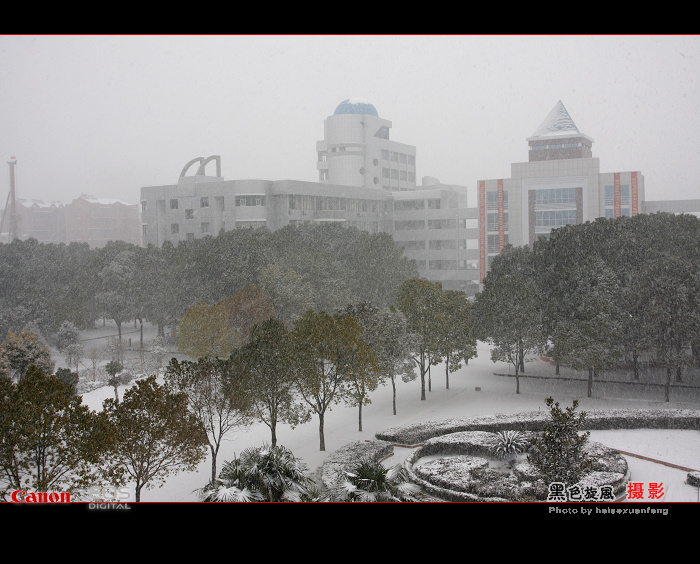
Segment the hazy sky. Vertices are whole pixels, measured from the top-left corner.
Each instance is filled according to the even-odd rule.
[[[600,159],[601,172],[640,170],[645,178],[647,200],[700,197],[700,36],[405,36],[1,36],[0,151],[5,169],[0,178],[0,208],[4,207],[10,189],[8,160],[15,156],[17,198],[69,201],[84,193],[139,203],[141,186],[176,183],[182,169],[193,157],[221,155],[222,175],[228,180],[249,178],[318,181],[316,143],[323,138],[323,122],[345,98],[363,97],[373,104],[381,117],[392,121],[391,140],[417,146],[417,178],[432,176],[447,184],[468,186],[471,206],[478,179],[510,178],[510,163],[528,161],[527,141],[560,99],[580,131],[593,138],[593,156]]]

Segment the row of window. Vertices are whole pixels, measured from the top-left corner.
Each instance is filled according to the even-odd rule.
[[[486,210],[498,210],[498,191],[490,191],[486,193]],[[503,190],[503,208],[506,209],[508,208],[508,191]]]
[[[468,270],[472,269],[474,270],[478,269],[478,265],[475,261],[461,260],[416,260],[416,265],[419,270],[435,270],[439,271],[454,270]]]
[[[555,228],[570,224],[576,224],[576,210],[543,210],[535,212],[536,223],[535,224],[536,227],[548,227]]]
[[[630,206],[630,185],[620,185],[620,200],[622,206]],[[610,207],[614,206],[614,196],[615,190],[614,186],[610,185],[605,185],[605,203],[606,207],[610,206]]]
[[[403,164],[407,164],[411,166],[415,166],[415,155],[410,154],[406,154],[393,151],[389,151],[388,149],[383,149],[381,152],[382,159],[387,161],[400,163]]]
[[[417,199],[415,200],[398,200],[394,202],[394,211],[412,211],[428,209],[441,209],[441,199]]]
[[[499,231],[499,227],[498,218],[499,214],[497,213],[491,212],[487,214],[487,231]],[[506,232],[509,228],[509,217],[508,212],[503,212],[503,227]]]
[[[580,142],[575,143],[563,143],[543,145],[537,145],[531,146],[531,150],[544,150],[553,149],[570,148],[581,147],[584,145]]]
[[[362,212],[377,212],[384,211],[385,202],[376,200],[367,200],[336,197],[320,197],[300,195],[289,195],[289,209],[294,210],[317,211],[339,211]],[[391,203],[386,203],[387,207]]]
[[[398,243],[406,250],[425,250],[427,248],[431,250],[444,250],[467,249],[478,249],[478,241],[475,239],[449,239],[447,240],[419,240],[399,241]]]
[[[382,178],[386,179],[399,180],[411,182],[415,182],[415,173],[411,171],[401,170],[395,169],[391,169],[384,167],[382,169]]]
[[[468,219],[434,219],[430,220],[427,220],[427,229],[465,229],[468,225],[476,227],[475,222],[477,220],[470,220],[468,224]],[[426,224],[425,220],[403,220],[403,221],[394,221],[394,230],[399,231],[419,229],[425,229]]]
[[[235,207],[246,206],[266,206],[265,195],[247,195],[245,196],[235,196]],[[169,206],[170,210],[178,210],[180,202],[176,197],[169,200]],[[210,197],[201,197],[199,200],[200,208],[206,208],[210,207]],[[224,211],[224,196],[214,198],[218,210]],[[148,207],[148,201],[141,201],[142,212],[146,212]],[[190,219],[193,215],[193,209],[189,208],[184,211]],[[164,210],[164,201],[161,200],[161,209]]]
[[[536,205],[558,204],[576,204],[576,188],[553,188],[551,189],[541,189],[536,191],[535,202]]]

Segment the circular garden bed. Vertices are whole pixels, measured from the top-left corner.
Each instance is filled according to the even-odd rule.
[[[432,496],[451,501],[545,501],[549,493],[548,487],[535,467],[529,463],[527,451],[538,433],[522,431],[523,451],[508,461],[494,454],[492,446],[497,434],[485,431],[466,431],[436,437],[427,441],[409,456],[405,463],[412,480]],[[616,451],[598,443],[589,441],[584,449],[592,462],[592,466],[579,483],[582,490],[610,486],[615,498],[621,497],[630,476],[626,460]]]

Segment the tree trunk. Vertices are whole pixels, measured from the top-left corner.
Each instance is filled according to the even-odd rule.
[[[638,360],[639,356],[635,351],[632,355],[633,363],[634,380],[639,380],[639,364]]]
[[[589,372],[588,383],[587,397],[592,397],[592,393],[593,375],[593,369],[589,367],[588,374]]]
[[[667,369],[667,376],[665,390],[665,402],[669,402],[670,400],[670,393],[671,375],[672,371],[670,366],[668,366]]]
[[[319,413],[319,435],[320,447],[320,451],[325,451],[324,425],[324,417],[323,413]]]
[[[118,330],[118,335],[119,341],[121,344],[122,338],[122,333],[121,322],[119,321],[116,322]]]
[[[358,411],[358,431],[362,433],[362,401],[360,401]]]
[[[138,481],[135,487],[135,500],[136,502],[140,502],[140,494],[142,487],[142,483],[141,485]]]
[[[446,359],[445,364],[446,388],[447,389],[449,389],[449,368],[448,370],[449,362],[449,355]]]
[[[396,406],[396,384],[394,376],[391,377],[392,387],[392,399],[393,415],[397,415]]]
[[[212,461],[211,466],[212,474],[211,478],[212,482],[214,482],[216,478],[217,472],[217,454],[214,448],[210,444],[210,447],[212,455]]]

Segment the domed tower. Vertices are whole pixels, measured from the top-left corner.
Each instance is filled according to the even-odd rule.
[[[389,132],[392,125],[390,121],[380,118],[374,106],[363,98],[351,98],[343,101],[336,108],[333,115],[324,120],[324,139],[317,142],[319,181],[325,183],[358,187],[382,188],[388,190],[414,190],[416,185],[415,147],[389,140]]]

